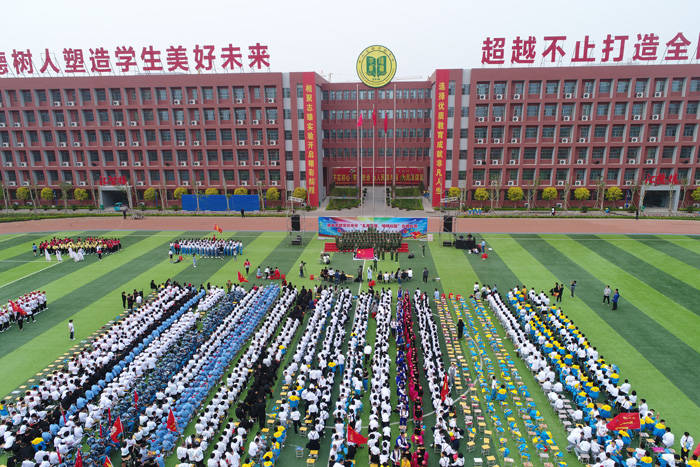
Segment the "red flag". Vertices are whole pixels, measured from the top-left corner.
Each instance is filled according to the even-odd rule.
[[[448,376],[446,374],[444,377],[443,384],[441,390],[440,397],[441,395],[441,401],[444,401],[449,392]]]
[[[138,407],[138,395],[136,391],[134,391],[134,405],[137,410]]]
[[[59,450],[56,450],[56,452],[59,462],[59,464],[62,463],[62,457]],[[73,464],[76,465],[77,465],[77,456],[76,458],[76,463]],[[78,453],[80,452],[79,450]]]
[[[628,413],[624,412],[620,413],[609,422],[606,425],[609,430],[636,430],[640,429],[640,420],[639,413]]]
[[[363,123],[362,116],[362,114],[360,113],[358,113],[357,127],[361,127]]]
[[[384,117],[384,129],[385,137],[386,137],[388,129],[388,112],[385,112]]]
[[[238,279],[239,283],[243,283],[245,282],[247,283],[248,281],[242,274],[239,270],[238,275]]]
[[[113,465],[109,457],[107,456],[105,459],[103,466],[104,467],[113,467]]]
[[[123,431],[123,426],[119,416],[117,418],[111,430],[110,436],[112,440],[115,444],[119,442],[118,438],[119,436]]]
[[[373,109],[372,111],[372,115],[373,127],[375,127],[376,129],[377,123],[377,114],[376,109]]]
[[[218,231],[220,234],[223,232],[223,229],[220,227],[219,226]]]
[[[78,449],[75,460],[74,465],[74,467],[83,467],[83,462],[82,455],[80,449]],[[59,456],[59,462],[61,462],[60,457],[60,453]],[[58,450],[57,453],[58,455]]]
[[[28,314],[15,302],[10,300],[11,305],[14,311],[18,313],[22,316],[26,316]]]
[[[363,436],[359,433],[354,430],[349,424],[347,430],[347,438],[348,442],[359,445],[366,444],[367,442],[367,438]]]
[[[368,282],[368,286],[370,287],[374,287],[376,284],[377,283],[373,280],[371,280]]]
[[[220,230],[219,229],[219,228],[218,224],[214,224],[213,230],[216,231]]]
[[[100,422],[99,427],[99,436],[101,440],[103,437],[102,425]]]
[[[166,426],[168,430],[173,432],[177,432],[178,430],[177,423],[174,414],[170,408]]]
[[[112,425],[111,408],[108,407],[108,422],[107,426],[111,426]]]

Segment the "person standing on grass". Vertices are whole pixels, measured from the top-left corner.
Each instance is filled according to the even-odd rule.
[[[33,254],[35,258],[37,255],[37,253],[38,249],[36,244],[34,243],[33,242],[32,248]]]
[[[246,272],[246,277],[249,273],[249,271],[251,264],[247,258],[245,262],[244,261],[244,265]]]
[[[174,250],[170,249],[168,251],[169,258],[169,262],[172,263],[173,261],[173,251]]]
[[[607,303],[610,304],[610,301],[611,289],[609,285],[606,285],[603,292],[603,303]]]
[[[196,265],[196,253],[193,253],[193,268],[194,268],[198,267]]]
[[[612,310],[617,310],[620,296],[619,290],[616,287],[612,300]]]
[[[127,299],[125,291],[123,291],[121,295],[122,302],[123,308],[124,309],[126,309],[127,301]]]
[[[75,329],[74,324],[72,318],[68,323],[69,336],[70,340],[74,340],[75,338]]]
[[[464,323],[461,317],[458,320],[457,326],[458,330],[458,339],[460,339],[460,341],[463,337],[464,325]]]
[[[424,267],[423,274],[423,282],[426,283],[428,282],[429,272],[427,268],[428,267]]]
[[[421,247],[422,249],[422,256],[425,257],[425,243],[423,243]]]
[[[574,298],[575,296],[575,289],[577,284],[575,279],[571,282],[570,289],[571,293],[571,297]]]

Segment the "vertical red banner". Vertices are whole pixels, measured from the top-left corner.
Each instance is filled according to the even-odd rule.
[[[316,96],[315,73],[311,72],[305,72],[302,77],[303,91],[304,125],[305,154],[306,170],[306,182],[308,197],[307,201],[310,206],[314,207],[318,207],[319,203],[318,188],[319,190],[319,172],[317,138],[316,103]]]
[[[447,136],[448,94],[449,74],[449,70],[436,70],[435,100],[434,119],[435,125],[433,135],[434,146],[433,151],[432,203],[432,207],[438,207],[444,195],[445,181],[446,150]]]

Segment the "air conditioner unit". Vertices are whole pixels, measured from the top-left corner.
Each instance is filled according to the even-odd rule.
[[[238,143],[239,146],[244,146],[246,145],[246,141],[244,140],[239,140]]]
[[[570,118],[572,118],[568,115],[564,115],[563,118],[564,121],[570,121]]]
[[[642,92],[637,92],[635,96],[637,97],[635,98],[642,98],[644,97],[644,93]]]
[[[239,120],[241,119],[237,120],[236,119],[236,124],[238,125],[242,125],[244,124],[244,120]]]
[[[174,105],[180,105],[181,103],[182,102],[178,99],[174,99],[173,102]]]
[[[695,185],[696,185],[700,186],[700,179],[696,179],[698,180],[695,180]]]
[[[122,161],[121,164],[122,167],[124,167],[128,166],[128,162],[124,161]]]
[[[199,140],[195,140],[194,142],[193,140],[193,146],[200,146],[200,142]]]
[[[180,164],[182,167],[186,167],[187,166],[187,162],[185,161],[181,161]]]
[[[513,186],[515,185],[515,181],[513,180],[509,180],[507,183],[508,186]]]
[[[515,165],[517,164],[517,160],[512,159],[510,160],[509,161],[509,165]]]
[[[6,167],[12,167],[13,165],[13,163],[11,162],[5,162],[3,165]]]
[[[635,143],[637,143],[639,139],[638,137],[631,137],[630,140],[630,142]]]
[[[574,184],[576,186],[580,186],[582,185],[582,181],[578,180],[576,180]]]
[[[625,180],[625,185],[629,186],[633,184],[633,181],[631,180]]]
[[[514,122],[518,122],[519,121],[519,117],[518,115],[514,115],[512,118],[513,123]]]
[[[584,99],[589,99],[591,96],[591,94],[589,93],[584,93],[583,96]]]
[[[515,144],[519,143],[519,140],[516,138],[511,138],[511,141],[510,139],[511,144]]]
[[[277,145],[277,140],[270,140],[269,143],[271,145]]]
[[[571,93],[565,93],[565,99],[571,99],[573,98],[573,94]]]
[[[76,167],[84,167],[84,163],[81,161],[77,161],[76,163]]]
[[[193,167],[194,166],[198,167],[201,166],[201,162],[199,161],[194,161],[193,163]]]
[[[125,147],[125,142],[123,141],[119,141],[118,144],[119,147]]]
[[[21,167],[27,167],[27,162],[21,161],[19,163],[20,168]]]
[[[67,101],[67,104],[65,104],[69,107],[73,107],[75,106],[75,102],[73,101]]]
[[[657,98],[663,97],[662,96],[662,92],[658,91],[654,93],[654,97]]]
[[[140,167],[142,166],[142,162],[140,161],[135,161],[134,164],[135,167]]]
[[[137,126],[137,121],[130,121],[130,126],[134,127]]]
[[[635,121],[641,120],[641,115],[633,115],[633,120],[637,120]]]
[[[273,98],[267,98],[266,101],[268,103],[275,103],[275,99]]]
[[[656,142],[657,140],[657,138],[655,137],[649,137],[649,142]]]
[[[273,161],[275,160],[269,162],[270,166],[278,166],[279,162],[277,161]]]
[[[481,186],[482,184],[483,183],[479,180],[475,180],[474,183],[475,186]]]
[[[56,108],[57,107],[61,106],[61,102],[59,101],[54,101],[53,104]]]
[[[492,165],[498,165],[500,164],[500,160],[496,159],[492,159],[491,162]]]
[[[499,138],[494,138],[493,141],[494,144],[501,144],[501,139]]]
[[[202,186],[203,182],[202,184],[202,181],[196,181],[196,185],[198,186]]]
[[[253,119],[252,122],[253,125],[258,125],[260,123],[258,119]]]
[[[584,160],[582,159],[577,159],[577,165],[582,165],[584,164]]]
[[[255,146],[259,146],[261,145],[261,141],[259,140],[254,140],[254,141],[253,145]]]
[[[17,145],[17,147],[24,147],[24,143],[22,142],[18,142]]]
[[[191,99],[187,102],[189,103],[187,104],[194,105],[197,103],[196,99]]]
[[[197,125],[198,123],[198,121],[196,120],[191,120],[190,124],[193,125]]]
[[[177,126],[181,126],[185,123],[182,121],[178,120],[177,122],[176,120],[176,124]]]
[[[478,122],[485,122],[485,117],[478,117]]]
[[[243,103],[243,99],[239,98],[236,98],[235,101],[237,104],[241,104]]]
[[[14,181],[9,181],[7,182],[9,186],[16,186],[16,182]]]
[[[483,164],[483,160],[479,159],[476,159],[475,161],[475,165],[481,165]]]
[[[189,181],[183,181],[182,184],[184,186],[189,186]]]
[[[0,128],[4,128],[6,127],[6,123],[2,122],[0,122]]]
[[[558,180],[557,182],[557,186],[563,186],[565,185],[565,181],[561,180]]]
[[[629,158],[627,162],[632,165],[636,164],[636,159],[632,158]]]
[[[650,165],[653,164],[654,164],[654,159],[646,159],[645,163]]]
[[[502,117],[498,116],[496,117],[494,117],[494,121],[496,122],[500,122],[502,121]]]
[[[86,186],[86,182],[84,181],[80,181],[79,184],[79,186]]]
[[[21,123],[20,122],[16,122],[12,125],[15,127],[21,127]]]
[[[279,182],[276,180],[271,180],[271,185],[274,186],[278,186]]]
[[[570,141],[571,140],[567,137],[563,137],[565,138],[561,138],[561,143],[569,143]]]
[[[137,181],[136,184],[138,186],[144,186],[144,182],[142,181]]]
[[[658,120],[660,119],[660,115],[659,114],[655,114],[653,115],[652,116],[652,120]]]
[[[254,166],[258,167],[261,166],[261,161],[254,161]]]
[[[276,125],[277,122],[275,121],[277,120],[271,119],[269,121],[268,119],[268,124],[271,125]]]
[[[241,166],[247,166],[247,161],[240,161],[239,164]]]
[[[59,142],[59,147],[65,147],[63,148],[67,147],[67,143],[65,142]]]
[[[68,167],[70,166],[69,162],[63,162],[60,164],[64,167]]]
[[[513,97],[514,100],[519,100],[521,97],[521,95],[519,94],[514,94]]]
[[[243,180],[242,182],[241,180],[241,185],[244,186],[248,186],[248,182],[247,180]]]
[[[64,127],[64,122],[57,122],[56,125],[58,127]]]
[[[578,138],[578,143],[586,143],[586,138],[580,137],[582,138]]]
[[[480,94],[479,97],[479,99],[484,100],[486,99],[486,95],[484,94]]]
[[[138,141],[133,141],[132,144],[133,147],[138,147],[140,146],[140,142]]]
[[[587,115],[582,115],[581,120],[583,121],[587,121],[589,120],[589,116]]]
[[[121,105],[120,104],[120,101],[116,100],[114,100],[113,102],[112,100],[112,105],[117,106]]]
[[[501,94],[496,94],[496,100],[501,100],[503,99],[503,95]]]
[[[484,139],[482,138],[478,138],[477,140],[477,144],[484,144]]]
[[[185,141],[178,141],[178,146],[185,146]]]
[[[567,163],[567,159],[559,159],[559,164],[562,165],[566,165]]]
[[[116,121],[115,124],[116,127],[121,127],[123,126],[123,122],[121,121]]]

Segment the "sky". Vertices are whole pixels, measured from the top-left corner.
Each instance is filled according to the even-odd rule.
[[[594,55],[600,57],[601,42],[607,34],[630,36],[624,59],[630,58],[637,34],[657,33],[663,46],[680,31],[690,40],[689,53],[695,58],[699,34],[700,0],[589,0],[576,2],[541,0],[487,2],[431,0],[377,1],[259,0],[255,1],[175,0],[121,0],[117,2],[74,0],[4,2],[0,51],[9,57],[14,49],[31,49],[35,58],[47,48],[62,60],[63,48],[87,49],[99,47],[112,51],[118,46],[130,45],[139,51],[148,45],[163,50],[172,45],[183,45],[190,53],[196,44],[210,44],[219,49],[230,43],[239,46],[247,53],[248,46],[257,43],[269,46],[270,72],[315,71],[336,82],[356,81],[355,62],[361,51],[369,45],[380,44],[392,50],[398,62],[397,80],[425,79],[437,68],[481,68],[482,42],[488,37],[506,37],[506,60],[510,60],[510,44],[516,36],[536,36],[537,66],[545,43],[542,37],[565,35],[568,40],[561,45],[568,57],[573,55],[575,42],[587,35],[596,46]]]

